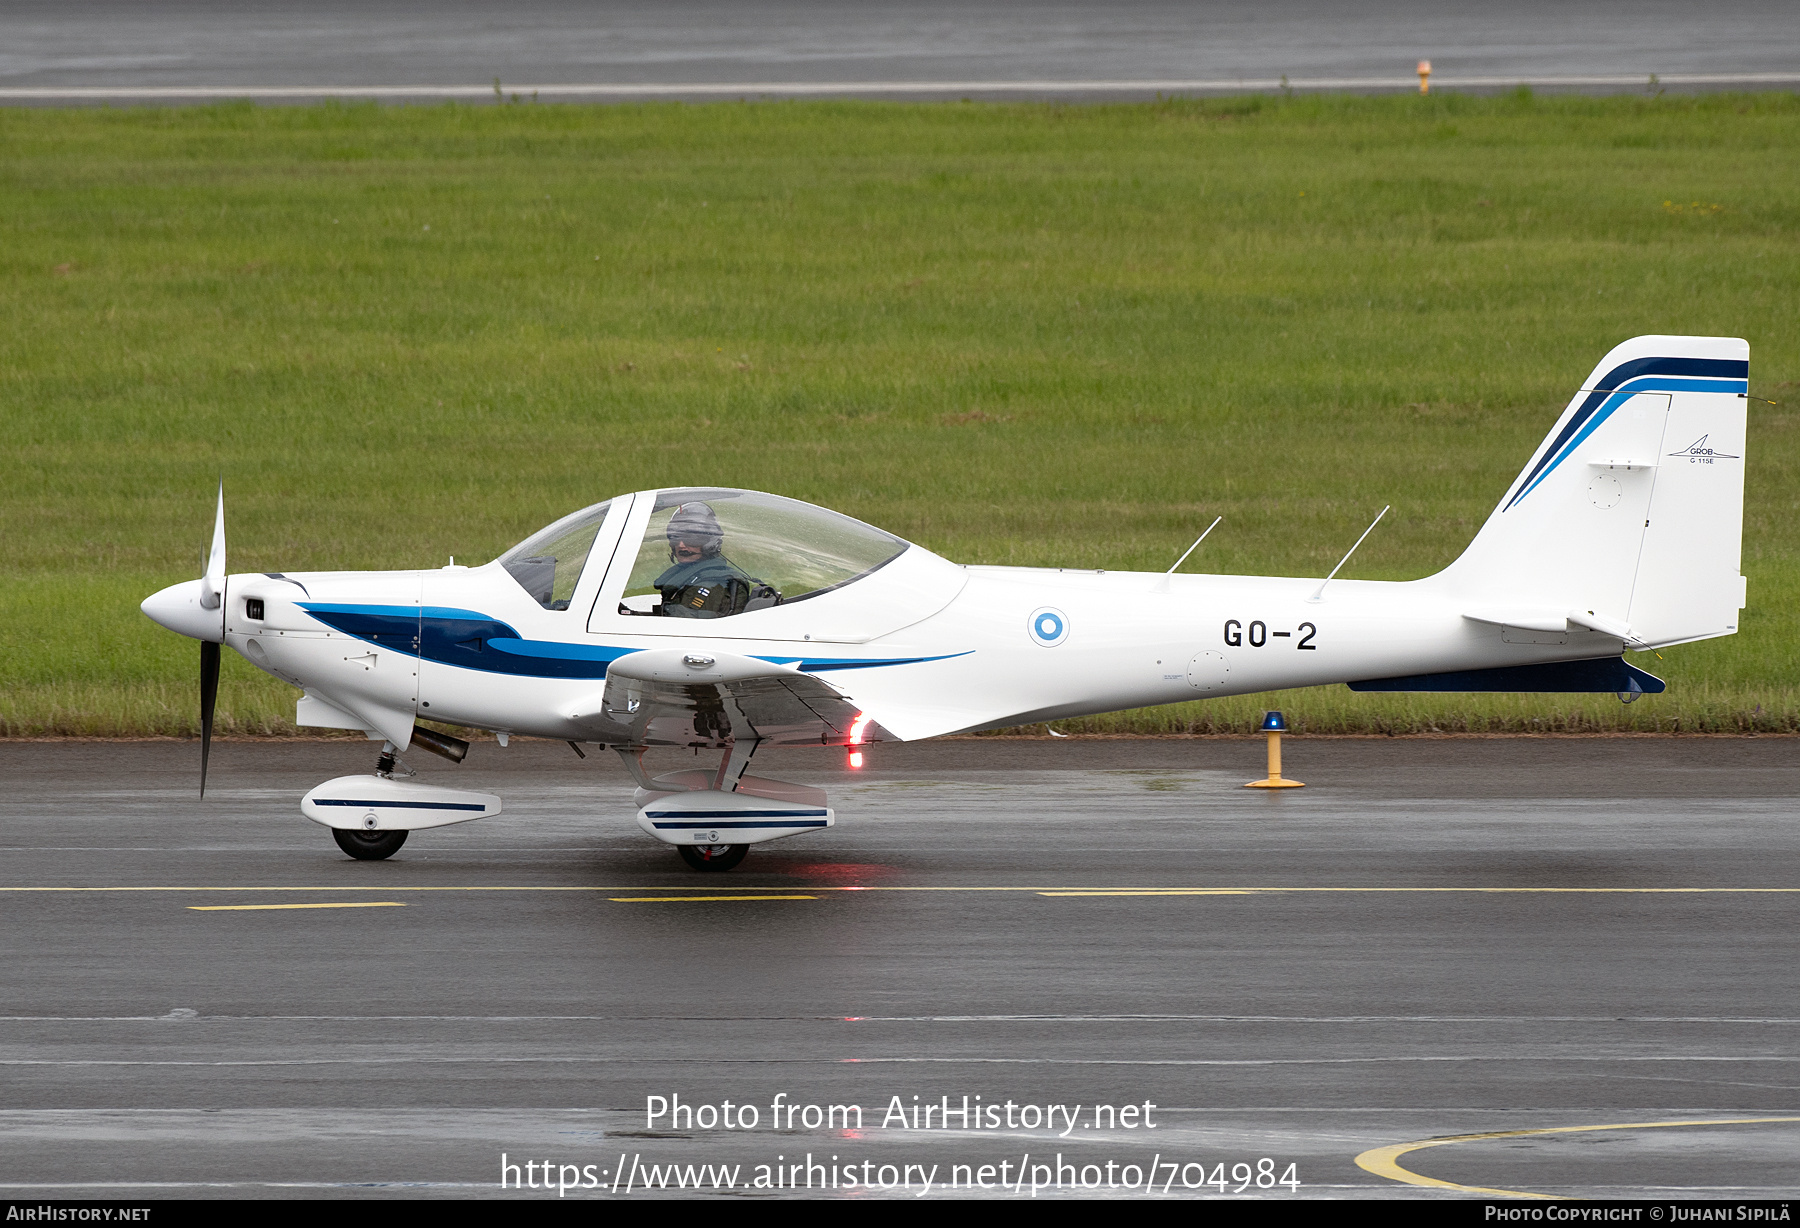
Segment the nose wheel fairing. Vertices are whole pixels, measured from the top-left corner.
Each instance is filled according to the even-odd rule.
[[[355,775],[336,778],[320,784],[304,795],[301,810],[309,819],[336,830],[368,832],[406,831],[443,826],[496,815],[502,811],[502,800],[496,795],[429,785],[377,775]]]

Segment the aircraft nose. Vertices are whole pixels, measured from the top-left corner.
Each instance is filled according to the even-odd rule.
[[[144,600],[140,608],[147,617],[165,628],[190,638],[217,643],[224,642],[224,602],[210,610],[201,607],[202,580],[192,580],[167,587]]]

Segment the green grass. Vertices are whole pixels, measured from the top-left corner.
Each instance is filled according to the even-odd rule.
[[[1303,727],[1321,731],[1465,729],[1800,729],[1797,326],[1800,284],[1800,100],[1793,95],[1540,99],[1536,96],[1255,99],[1114,106],[811,103],[685,105],[0,110],[0,402],[9,460],[0,476],[0,733],[175,734],[194,727],[196,650],[136,612],[148,591],[198,574],[217,477],[227,481],[232,570],[406,567],[485,559],[572,508],[642,486],[713,483],[772,490],[846,510],[960,561],[1162,569],[1218,513],[1226,520],[1184,570],[1322,575],[1385,502],[1395,508],[1344,574],[1393,580],[1429,574],[1457,555],[1598,357],[1623,338],[1648,332],[1740,335],[1752,341],[1752,390],[1784,404],[1752,406],[1745,557],[1751,600],[1741,635],[1645,659],[1672,687],[1626,709],[1607,696],[1359,696],[1334,687],[1277,697]],[[291,731],[293,692],[228,656],[221,723],[234,732]],[[1249,697],[1093,720],[1094,730],[1243,729],[1267,700]]]

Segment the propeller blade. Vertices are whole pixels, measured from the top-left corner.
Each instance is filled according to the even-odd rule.
[[[203,640],[200,645],[201,655],[200,696],[201,700],[202,752],[200,796],[204,798],[210,747],[218,690],[221,653],[220,644]]]
[[[206,610],[218,609],[224,597],[226,572],[226,544],[222,479],[219,486],[214,532],[207,564],[202,581],[200,604]]]

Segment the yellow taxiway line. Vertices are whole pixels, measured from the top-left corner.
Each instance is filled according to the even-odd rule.
[[[1397,1159],[1413,1151],[1450,1144],[1536,1136],[1603,1131],[1800,1122],[1800,1117],[1785,1116],[1736,1119],[1707,1119],[1589,1125],[1477,1133],[1396,1144],[1366,1151],[1355,1158],[1355,1163],[1365,1171],[1406,1184],[1447,1189],[1488,1196],[1550,1199],[1564,1197],[1559,1195],[1471,1186],[1423,1176],[1398,1166]]]
[[[812,895],[744,895],[671,896],[637,896],[611,897],[609,902],[656,902],[660,903],[683,902],[766,901],[814,900],[819,897]]]
[[[188,906],[190,911],[231,911],[278,910],[357,908],[396,907],[409,906],[401,902],[377,902],[353,901],[351,902],[328,902],[318,903],[234,905],[216,906]]]
[[[1199,887],[1155,886],[818,886],[808,884],[804,891],[844,893],[876,892],[1021,893],[1071,895],[1354,894],[1560,894],[1583,895],[1633,894],[1652,895],[1800,895],[1800,887],[1635,887],[1411,886],[1293,886],[1271,885]],[[765,892],[784,889],[773,884],[723,888],[712,884],[703,887],[627,885],[380,885],[360,886],[315,884],[296,886],[214,886],[190,885],[130,886],[0,886],[0,894],[168,893],[375,892],[611,893],[650,890],[669,892]]]
[[[1046,890],[1036,893],[1045,897],[1142,897],[1220,895],[1249,895],[1258,893],[1255,889],[1235,888],[1125,888],[1121,889],[1086,889]]]

